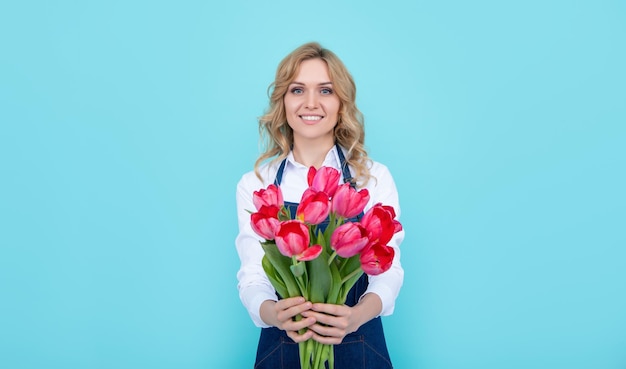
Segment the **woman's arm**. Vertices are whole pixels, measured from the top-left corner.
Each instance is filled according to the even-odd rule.
[[[241,265],[237,274],[239,295],[242,302],[256,326],[261,327],[270,327],[263,319],[260,314],[261,305],[266,301],[278,301],[275,291],[262,268],[261,260],[265,254],[260,243],[262,239],[251,228],[249,211],[254,211],[255,207],[252,201],[253,192],[263,187],[263,183],[251,172],[243,176],[237,186],[236,196],[239,231],[235,242]]]
[[[375,294],[381,299],[382,307],[379,315],[384,316],[391,315],[394,311],[396,299],[403,283],[404,275],[404,271],[401,264],[401,254],[400,245],[404,238],[405,232],[403,230],[393,235],[387,246],[394,248],[394,256],[391,268],[384,273],[374,276],[368,276],[368,286],[364,295],[371,293]],[[386,166],[375,162],[371,169],[371,174],[377,178],[367,187],[370,192],[371,198],[367,208],[379,203],[393,207],[396,213],[396,219],[401,220],[401,211],[399,202],[399,198],[395,183],[391,174]]]

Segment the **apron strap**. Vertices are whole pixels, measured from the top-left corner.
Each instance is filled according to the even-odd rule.
[[[350,183],[350,187],[356,188],[356,184],[349,168],[342,150],[338,144],[336,144],[336,147],[338,155],[340,160],[340,164],[342,169],[342,174],[344,183]]]
[[[287,159],[285,158],[281,163],[279,167],[278,171],[275,178],[274,183],[276,186],[280,186],[280,185],[282,181],[283,173],[286,163]]]
[[[350,183],[350,187],[356,188],[356,184],[349,168],[346,161],[345,157],[341,148],[337,143],[336,148],[340,162],[341,169],[342,171],[342,175],[344,183]],[[281,163],[277,172],[274,182],[275,185],[278,186],[281,184],[284,170],[287,160],[286,157]]]

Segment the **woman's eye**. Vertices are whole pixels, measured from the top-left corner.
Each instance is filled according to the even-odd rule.
[[[296,87],[291,89],[291,93],[296,94],[298,95],[303,93],[303,92],[302,88]]]
[[[324,88],[321,90],[321,94],[325,95],[329,95],[333,93],[333,90],[330,88]]]

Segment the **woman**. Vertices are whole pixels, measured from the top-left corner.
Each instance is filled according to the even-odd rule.
[[[391,315],[403,280],[399,246],[404,236],[404,231],[397,232],[389,244],[396,251],[391,268],[385,273],[375,276],[364,275],[351,290],[345,305],[311,303],[300,297],[278,299],[274,289],[264,273],[261,262],[264,253],[260,245],[261,238],[252,230],[247,209],[254,209],[251,193],[272,183],[280,184],[285,202],[297,203],[308,186],[307,175],[309,167],[331,166],[342,172],[344,181],[369,190],[370,200],[365,211],[377,203],[393,206],[399,217],[398,195],[392,177],[385,166],[369,159],[364,146],[364,132],[362,116],[355,103],[356,88],[352,77],[342,62],[335,54],[316,43],[306,43],[281,60],[271,90],[269,111],[259,121],[260,134],[267,140],[266,150],[256,162],[254,170],[241,178],[237,188],[237,205],[239,228],[236,244],[242,267],[237,274],[240,297],[255,324],[262,328],[257,354],[255,368],[299,368],[298,343],[310,339],[326,344],[335,344],[335,368],[392,368],[379,316]],[[299,313],[305,318],[297,322],[293,318]],[[302,335],[297,332],[303,328],[309,328]]]

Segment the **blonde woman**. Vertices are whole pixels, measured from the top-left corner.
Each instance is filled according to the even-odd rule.
[[[363,275],[350,292],[345,305],[312,303],[301,297],[279,299],[260,264],[264,253],[260,245],[261,238],[251,229],[249,209],[254,209],[252,193],[273,183],[280,184],[286,206],[295,208],[308,184],[307,175],[309,167],[331,166],[339,170],[345,182],[350,182],[356,187],[369,189],[370,199],[365,210],[378,203],[394,206],[398,218],[400,214],[397,190],[391,174],[385,166],[370,159],[365,151],[363,118],[355,103],[356,87],[352,77],[340,59],[331,51],[323,48],[317,43],[308,43],[299,47],[284,58],[278,66],[275,79],[270,88],[270,104],[267,113],[259,119],[260,132],[266,148],[255,164],[254,171],[245,174],[238,184],[236,196],[239,228],[236,244],[241,263],[237,276],[240,297],[255,325],[262,328],[257,353],[255,368],[299,368],[298,343],[310,339],[326,344],[333,344],[336,368],[392,368],[386,344],[380,316],[391,315],[403,280],[399,246],[404,236],[404,231],[397,232],[388,245],[394,248],[395,254],[390,270],[376,276]],[[297,322],[293,318],[299,313],[305,318]],[[309,328],[302,335],[297,332],[303,328]]]

